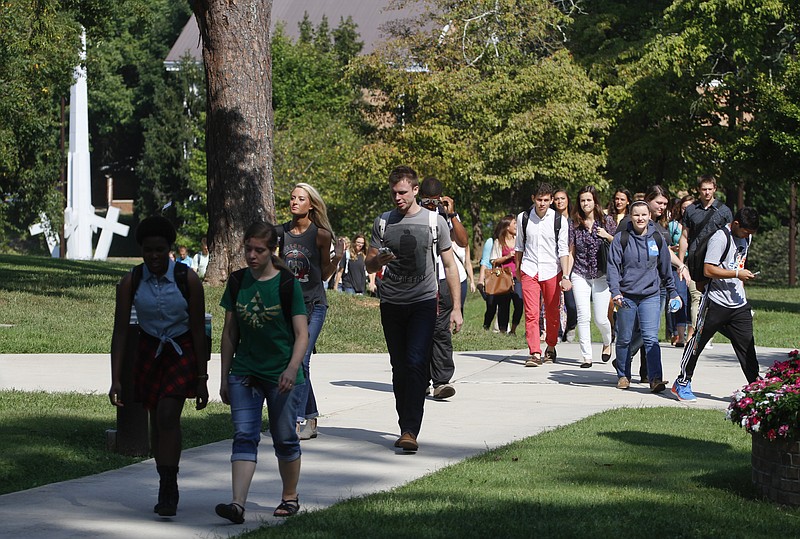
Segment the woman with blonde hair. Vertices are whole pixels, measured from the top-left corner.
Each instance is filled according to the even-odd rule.
[[[297,388],[297,428],[302,440],[317,437],[317,418],[319,414],[310,377],[310,358],[326,317],[328,306],[324,284],[336,270],[345,248],[343,240],[337,241],[333,250],[334,236],[323,199],[314,187],[306,183],[297,183],[290,194],[290,209],[292,220],[278,227],[279,255],[294,274],[302,288],[308,319],[308,346],[303,362],[304,383]]]

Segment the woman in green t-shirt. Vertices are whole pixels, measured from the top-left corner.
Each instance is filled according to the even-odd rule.
[[[299,510],[297,487],[300,471],[300,444],[296,429],[296,412],[293,393],[295,386],[304,381],[301,365],[308,342],[307,318],[302,291],[298,282],[292,279],[291,328],[283,312],[280,289],[282,271],[289,271],[273,253],[277,246],[277,236],[272,224],[257,222],[247,229],[244,240],[245,256],[249,270],[243,273],[234,297],[235,279],[230,279],[220,304],[226,310],[221,349],[222,373],[220,395],[223,402],[230,405],[234,430],[232,457],[232,503],[216,505],[216,514],[235,523],[243,523],[247,495],[255,471],[264,399],[267,403],[270,430],[283,484],[281,502],[274,512],[277,517],[291,516]]]

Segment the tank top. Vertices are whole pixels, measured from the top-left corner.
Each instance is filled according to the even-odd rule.
[[[318,227],[312,222],[304,233],[298,234],[290,233],[291,223],[284,224],[284,231],[283,246],[281,257],[294,274],[301,286],[307,310],[309,314],[315,305],[320,304],[327,306],[326,295],[322,278],[321,261],[317,241]]]

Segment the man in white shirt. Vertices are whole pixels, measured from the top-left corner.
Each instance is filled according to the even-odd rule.
[[[543,364],[540,339],[540,302],[544,302],[546,322],[546,348],[543,362],[552,363],[557,359],[556,348],[560,322],[560,292],[570,290],[572,285],[569,279],[568,220],[550,208],[554,189],[548,184],[541,184],[532,198],[533,206],[517,216],[517,230],[515,252],[517,278],[521,280],[525,313],[526,338],[530,355],[524,366],[535,367]]]
[[[209,261],[209,250],[207,246],[207,241],[204,236],[201,240],[201,251],[195,254],[192,259],[191,266],[201,279],[203,279],[206,272]]]

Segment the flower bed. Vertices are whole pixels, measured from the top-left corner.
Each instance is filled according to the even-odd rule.
[[[786,362],[776,362],[767,372],[764,378],[751,383],[734,393],[727,411],[727,418],[753,435],[752,455],[753,482],[760,493],[777,502],[800,507],[800,399],[800,352],[793,350]]]
[[[768,440],[797,441],[800,437],[800,359],[798,350],[792,350],[786,362],[776,362],[767,372],[764,378],[756,381],[737,391],[732,397],[732,401],[728,408],[726,418],[746,429],[749,433],[762,436]]]

